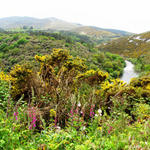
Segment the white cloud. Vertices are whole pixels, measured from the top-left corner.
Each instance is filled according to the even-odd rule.
[[[55,17],[68,21],[79,23],[86,25],[92,25],[107,28],[112,28],[126,30],[132,32],[138,33],[143,32],[150,30],[150,21],[149,17],[150,11],[149,7],[150,5],[150,1],[148,0],[3,0],[1,2],[0,17],[17,16],[28,16],[42,18],[51,17]]]

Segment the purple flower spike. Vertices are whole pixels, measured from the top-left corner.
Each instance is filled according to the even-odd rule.
[[[73,110],[70,111],[71,117],[73,117]]]
[[[36,120],[37,122],[36,117],[36,108],[35,107],[31,107],[31,109],[30,107],[28,113],[29,117],[30,119],[31,117],[32,122],[31,120],[29,128],[30,130],[34,127],[36,127]]]
[[[55,128],[57,125],[57,118],[55,116]]]
[[[17,120],[18,119],[17,115],[18,117],[18,112],[14,112],[15,119]]]
[[[112,129],[112,127],[111,125],[109,131],[108,129],[108,133],[109,135]]]

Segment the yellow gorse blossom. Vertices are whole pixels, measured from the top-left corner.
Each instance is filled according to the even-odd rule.
[[[35,55],[35,59],[40,62],[44,62],[47,58],[47,54],[46,56],[41,56]]]
[[[98,131],[102,131],[102,127],[98,127],[97,129]]]
[[[146,89],[149,90],[150,90],[150,82],[148,85],[147,83]]]
[[[8,81],[12,80],[12,77],[11,76],[6,74],[2,71],[1,73],[0,71],[0,80],[3,80]]]
[[[93,70],[89,70],[84,73],[81,73],[76,76],[76,81],[86,80],[89,84],[93,84],[97,83],[98,84],[102,82],[106,79],[108,78],[108,73],[105,73],[100,70],[95,70],[97,71]]]
[[[125,83],[119,79],[114,79],[112,80],[110,81],[112,82],[106,81],[101,85],[102,90],[105,91],[109,90],[110,88],[112,90],[119,89],[125,86],[127,84]]]
[[[50,112],[50,117],[56,117],[56,111],[53,109],[51,109]]]

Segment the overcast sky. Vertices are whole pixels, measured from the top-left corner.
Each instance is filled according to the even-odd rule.
[[[100,27],[105,28],[111,28],[124,30],[135,33],[139,33],[143,32],[150,31],[150,0],[1,0],[0,5],[0,18],[12,16],[27,16],[41,18],[51,17],[55,17],[66,21],[78,23],[85,25],[91,25]]]

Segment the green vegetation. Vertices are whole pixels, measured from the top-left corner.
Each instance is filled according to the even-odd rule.
[[[111,76],[115,78],[119,78],[122,75],[123,71],[124,66],[125,68],[125,63],[123,58],[118,55],[107,52],[106,53],[102,52],[100,52],[94,55],[92,61],[88,64],[93,67],[94,67],[94,63],[95,65],[95,70],[97,67],[102,69],[103,70],[107,71]]]
[[[127,85],[118,79],[110,79],[108,73],[98,69],[90,69],[85,60],[78,57],[72,57],[67,49],[53,49],[51,53],[45,55],[39,54],[34,57],[37,63],[30,64],[26,63],[20,65],[18,64],[11,68],[5,75],[4,71],[0,73],[1,84],[0,109],[0,149],[36,149],[52,149],[50,150],[59,149],[77,150],[96,149],[103,149],[107,150],[112,149],[150,149],[150,126],[150,78],[149,74],[138,79],[134,79]],[[109,53],[100,53],[93,55],[94,62],[100,63],[104,61],[103,67],[106,69],[113,67],[115,62],[119,65],[124,64],[123,59],[117,55]],[[24,41],[28,40],[22,45],[29,43],[30,39],[24,36]]]
[[[36,54],[46,54],[50,52],[54,48],[65,48],[70,49],[72,54],[76,56],[77,55],[81,55],[79,56],[85,55],[85,57],[88,57],[90,48],[86,46],[85,46],[79,42],[72,42],[72,40],[59,34],[53,34],[42,32],[21,33],[19,33],[3,32],[5,33],[0,33],[0,59],[3,64],[4,65],[6,70],[9,70],[14,64],[22,62],[31,61]]]
[[[21,64],[28,61],[31,63],[35,59],[33,59],[35,55],[49,54],[52,50],[54,48],[62,48],[70,50],[70,53],[74,56],[79,56],[86,59],[87,60],[86,65],[91,69],[101,69],[101,70],[109,72],[111,76],[116,78],[122,75],[122,71],[124,67],[124,62],[122,58],[118,55],[114,55],[110,53],[103,54],[98,52],[98,51],[95,47],[94,49],[95,44],[86,36],[84,36],[67,32],[55,33],[51,33],[39,31],[30,31],[25,33],[3,32],[0,33],[0,59],[1,67],[5,69],[5,71],[8,71],[14,65],[18,63]],[[102,59],[102,56],[100,55],[104,55]]]
[[[32,30],[24,26],[22,32],[12,32],[0,31],[0,63],[1,67],[0,76],[0,149],[5,150],[21,149],[26,150],[44,150],[48,149],[53,150],[95,150],[99,149],[106,150],[123,150],[142,149],[146,150],[150,149],[150,74],[148,42],[148,34],[144,34],[139,37],[144,39],[140,41],[138,36],[130,36],[131,39],[126,38],[122,38],[100,46],[101,52],[95,47],[96,41],[87,36],[69,32],[45,32]],[[122,75],[125,64],[123,56],[135,64],[136,71],[143,72],[139,78],[133,78],[128,85],[118,78]],[[141,46],[135,49],[135,41]],[[134,40],[134,43],[131,43],[130,39]],[[143,46],[142,50],[139,49]]]
[[[99,50],[106,51],[108,51],[112,53],[118,54],[125,57],[131,61],[135,64],[135,70],[141,73],[142,74],[148,73],[150,70],[150,49],[149,51],[150,43],[150,32],[147,32],[142,34],[136,35],[135,35],[127,37],[123,37],[113,41],[106,43],[108,44],[103,44],[99,46]]]

